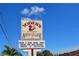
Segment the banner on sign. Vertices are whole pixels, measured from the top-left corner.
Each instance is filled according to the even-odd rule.
[[[23,40],[20,40],[19,43],[19,48],[23,49],[34,48],[45,48],[45,41],[44,40],[36,41],[29,41],[25,40],[27,41]]]
[[[21,20],[21,35],[23,40],[38,40],[42,39],[42,21],[40,20]]]

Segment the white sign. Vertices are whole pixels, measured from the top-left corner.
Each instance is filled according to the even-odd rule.
[[[21,40],[19,40],[19,48],[23,50],[23,51],[27,50],[31,50],[32,49],[36,51],[37,50],[42,49],[40,48],[45,48],[45,41],[43,40],[42,31],[42,20],[29,20],[31,19],[28,20],[25,18],[21,20]],[[29,52],[30,54],[32,53],[30,52]],[[35,55],[36,55],[36,54],[35,53]]]
[[[40,20],[22,20],[21,23],[21,35],[23,40],[41,40],[42,38],[42,21]]]
[[[44,40],[36,41],[29,41],[25,40],[27,41],[23,40],[20,40],[19,43],[19,48],[23,49],[34,48],[45,48],[45,41]]]

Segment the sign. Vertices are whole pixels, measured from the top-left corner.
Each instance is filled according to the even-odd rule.
[[[42,38],[42,21],[40,20],[22,20],[21,23],[21,35],[23,40],[41,40]]]
[[[29,41],[25,40],[27,41],[23,40],[20,40],[19,43],[19,48],[23,49],[34,48],[45,48],[45,41],[44,40],[36,41]]]
[[[23,51],[27,51],[28,50],[29,55],[36,55],[36,50],[40,50],[39,49],[41,50],[41,48],[45,48],[45,41],[43,40],[42,31],[42,20],[32,20],[24,18],[21,20],[21,40],[19,40],[19,48],[23,50]],[[30,53],[29,51],[30,49]]]

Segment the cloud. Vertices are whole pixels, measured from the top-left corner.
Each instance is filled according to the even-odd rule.
[[[21,12],[22,15],[28,15],[30,11],[28,10],[30,9],[24,8]]]
[[[38,14],[43,13],[45,9],[43,8],[37,7],[39,6],[35,6],[31,8],[30,16],[31,15],[40,15]]]
[[[45,10],[46,9],[36,6],[32,6],[34,7],[29,8],[31,9],[25,8],[21,11],[21,14],[28,16],[36,15],[37,16],[41,16]]]

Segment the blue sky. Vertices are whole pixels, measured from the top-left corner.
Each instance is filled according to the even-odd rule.
[[[25,3],[27,4],[0,4],[0,22],[2,25],[5,30],[6,28],[6,31],[9,43],[11,47],[15,48],[20,51],[23,55],[27,55],[26,52],[24,52],[18,48],[18,40],[20,40],[21,30],[21,26],[20,28],[21,22],[21,17],[24,15],[21,15],[21,11],[25,8],[29,8],[33,6],[36,6],[45,8],[45,12],[44,16],[43,14],[41,18],[43,22],[43,37],[46,42],[46,48],[44,49],[49,50],[55,53],[58,52],[62,51],[66,51],[68,49],[79,49],[79,4],[55,4],[56,3],[50,4],[29,4]],[[5,44],[9,44],[8,43],[0,27],[0,54],[3,51],[4,47]]]

